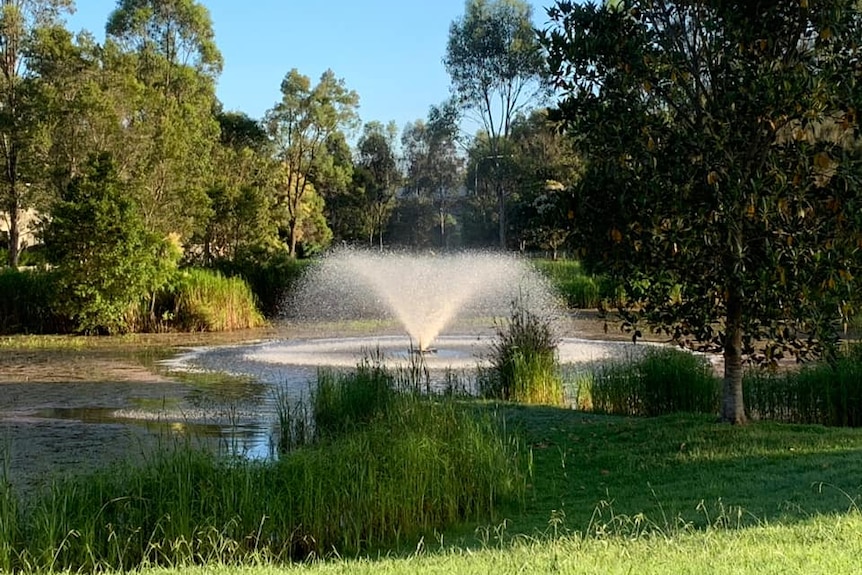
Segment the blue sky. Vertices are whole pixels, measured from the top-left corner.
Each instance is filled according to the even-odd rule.
[[[450,23],[463,14],[465,0],[203,0],[211,15],[218,45],[224,57],[224,69],[219,81],[218,96],[226,109],[242,111],[258,119],[280,98],[279,88],[282,78],[292,67],[316,80],[328,67],[360,96],[360,115],[363,121],[377,120],[385,123],[393,119],[401,130],[407,122],[426,117],[429,106],[442,102],[449,94],[449,79],[442,63]],[[103,40],[105,23],[117,0],[77,0],[77,12],[66,19],[72,31],[87,29]],[[551,5],[553,0],[532,0],[535,24],[543,28],[547,18],[543,6]]]

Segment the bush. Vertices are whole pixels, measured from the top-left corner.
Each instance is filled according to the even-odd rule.
[[[497,329],[497,338],[492,347],[491,356],[491,367],[479,374],[480,393],[485,397],[524,403],[559,405],[564,404],[564,392],[557,359],[557,342],[549,321],[528,310],[521,302],[513,302],[511,314],[507,321]]]
[[[73,179],[63,192],[45,229],[45,247],[48,260],[55,266],[56,280],[55,304],[58,311],[72,320],[75,331],[86,333],[112,333],[128,331],[127,314],[146,294],[153,294],[165,281],[177,262],[167,243],[146,230],[140,211],[118,178],[114,163],[109,155],[103,154],[90,160],[82,175]]]
[[[0,333],[7,334],[25,333],[32,334],[51,333],[64,330],[65,321],[55,312],[54,305],[56,285],[56,279],[53,273],[36,270],[18,270],[7,268],[0,270]]]
[[[586,407],[596,412],[621,415],[656,416],[680,412],[716,413],[718,409],[722,382],[713,375],[712,368],[707,358],[679,349],[669,348],[649,347],[641,358],[622,363],[612,363],[600,366],[583,378],[578,393],[578,405]]]
[[[281,314],[285,299],[297,281],[309,266],[313,264],[313,260],[301,260],[293,258],[284,250],[269,250],[261,248],[254,250],[244,250],[233,261],[222,260],[215,263],[214,267],[226,275],[242,277],[248,284],[254,294],[258,307],[265,317],[274,318]]]
[[[747,372],[744,382],[745,403],[749,410],[751,417],[797,423],[858,427],[862,426],[862,344],[856,344],[843,351],[833,363],[826,362],[803,366],[799,371],[778,373],[759,370]]]
[[[535,260],[535,265],[550,281],[569,307],[580,309],[597,309],[605,305],[617,305],[624,297],[617,285],[603,276],[586,273],[579,262],[575,260]]]

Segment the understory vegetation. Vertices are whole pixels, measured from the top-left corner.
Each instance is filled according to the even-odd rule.
[[[721,382],[705,356],[674,348],[647,347],[639,357],[633,357],[626,361],[603,364],[579,375],[574,383],[577,407],[584,410],[617,415],[657,416],[683,412],[716,414],[721,395]],[[772,370],[752,366],[746,373],[744,381],[745,403],[753,419],[835,426],[862,427],[862,344],[849,343],[832,362],[824,361]]]
[[[590,274],[585,272],[579,260],[553,259],[537,259],[532,262],[540,272],[546,276],[565,302],[568,307],[575,309],[595,309],[615,306],[623,296],[609,279],[600,275]]]
[[[151,293],[141,293],[122,308],[103,309],[89,314],[86,324],[79,323],[71,308],[58,306],[60,299],[56,293],[62,288],[55,270],[18,270],[7,268],[0,271],[0,334],[90,333],[122,333],[140,331],[219,331],[251,328],[263,325],[264,319],[257,307],[254,295],[241,277],[226,277],[218,272],[202,269],[175,270],[158,289]]]

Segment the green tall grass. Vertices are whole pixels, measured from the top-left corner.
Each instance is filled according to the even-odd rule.
[[[169,291],[169,305],[167,311],[162,313],[162,317],[169,319],[168,323],[176,329],[184,331],[225,331],[258,327],[264,324],[263,318],[256,308],[253,295],[247,284],[241,278],[227,278],[219,273],[197,268],[181,271]]]
[[[680,412],[717,413],[721,383],[713,374],[711,366],[706,358],[675,348],[649,347],[642,357],[624,362],[611,363],[599,366],[583,377],[579,383],[577,403],[580,408],[596,412],[620,415],[657,416]]]
[[[580,309],[596,309],[605,306],[616,306],[623,296],[617,286],[601,275],[590,274],[584,271],[579,261],[575,260],[555,260],[537,259],[532,261],[537,269],[547,277],[555,288],[562,296],[569,307]]]
[[[557,342],[549,320],[532,312],[519,302],[513,302],[511,314],[504,323],[498,326],[496,339],[492,345],[490,358],[491,367],[480,372],[478,379],[480,393],[485,397],[530,404],[562,405],[564,401],[564,391],[557,358]]]
[[[466,521],[497,521],[499,505],[524,504],[529,466],[528,451],[493,412],[465,406],[454,399],[398,390],[397,376],[378,366],[371,381],[367,374],[347,374],[331,380],[332,394],[315,400],[314,413],[324,423],[314,427],[276,460],[261,462],[222,457],[186,443],[163,448],[142,465],[123,464],[89,474],[62,478],[40,491],[18,498],[6,484],[0,484],[0,569],[45,572],[133,570],[142,566],[279,562],[336,554],[352,554],[392,545],[414,542]],[[349,388],[383,385],[391,386],[356,409],[346,404],[366,393]],[[332,416],[351,412],[351,425],[343,425]]]
[[[797,423],[815,423],[824,425],[858,427],[862,426],[862,343],[847,348],[833,363],[823,362],[804,366],[797,371],[787,371],[779,373],[756,370],[752,370],[746,373],[743,386],[746,404],[752,417]]]
[[[38,334],[55,332],[64,328],[63,319],[55,312],[53,305],[55,294],[54,276],[49,272],[38,270],[18,270],[4,267],[0,272],[0,334],[14,334],[19,333]]]

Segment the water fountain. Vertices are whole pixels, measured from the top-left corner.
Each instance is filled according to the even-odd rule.
[[[428,351],[443,331],[455,322],[471,318],[500,318],[508,315],[512,304],[516,301],[543,316],[555,315],[554,299],[545,279],[523,260],[509,255],[488,253],[459,253],[447,255],[369,252],[345,250],[329,256],[305,277],[292,301],[292,316],[305,319],[337,321],[356,316],[380,317],[394,320],[410,339],[411,345],[420,351]]]

